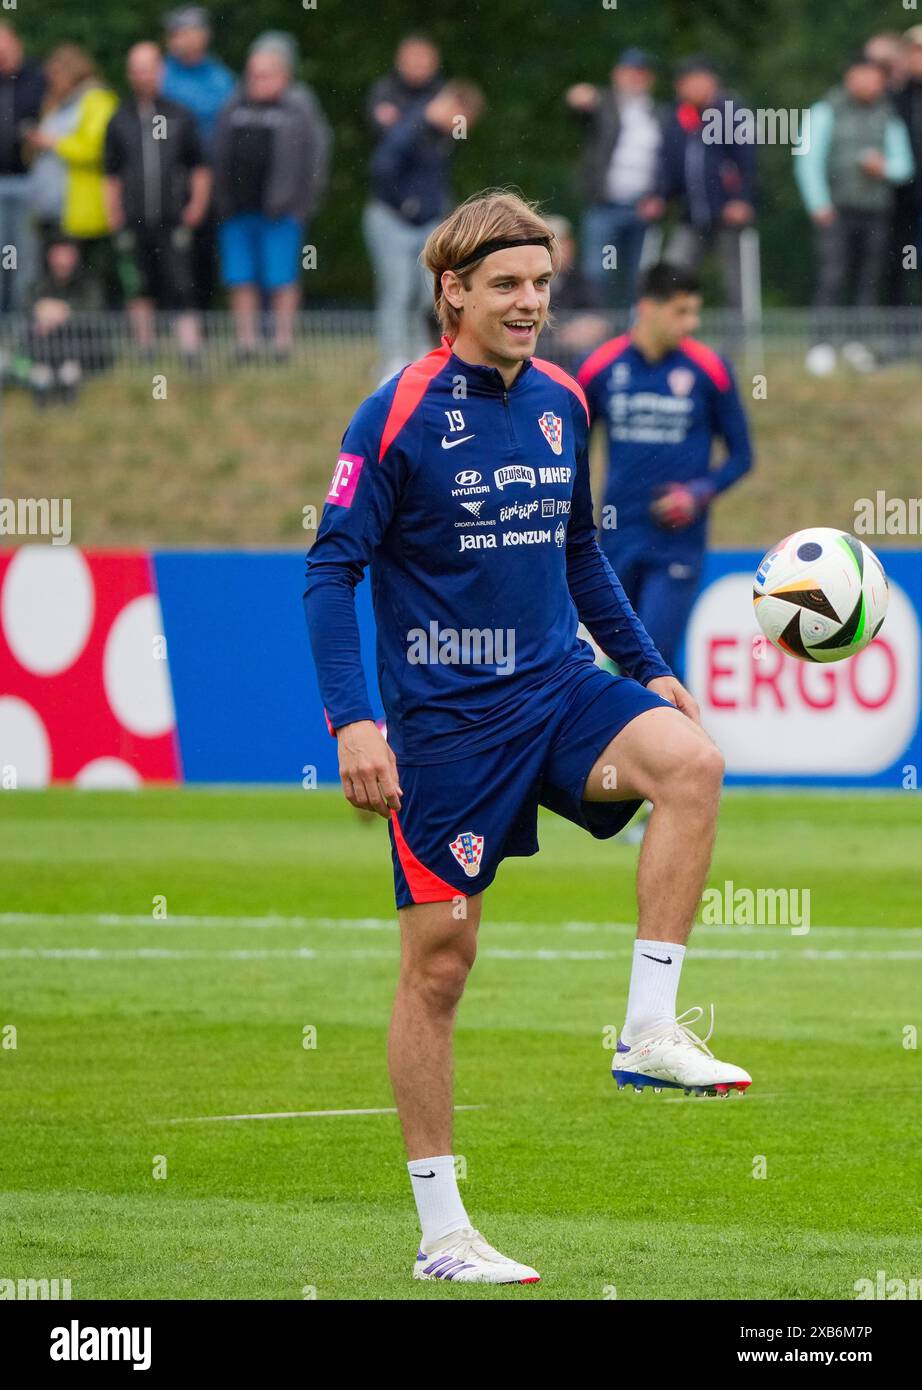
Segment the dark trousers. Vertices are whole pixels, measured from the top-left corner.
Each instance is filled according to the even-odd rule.
[[[889,239],[889,213],[838,209],[836,218],[829,226],[815,226],[815,251],[817,263],[817,279],[814,300],[815,317],[814,334],[817,341],[835,342],[839,335],[839,315],[836,311],[846,302],[860,308],[876,306],[879,302],[879,287]]]
[[[889,214],[840,209],[836,218],[830,225],[816,227],[815,240],[818,274],[814,303],[815,308],[835,307],[847,295],[856,306],[866,307],[878,304],[878,288],[888,242]]]
[[[918,269],[905,268],[904,263],[908,247],[915,247],[918,253],[920,238],[920,218],[922,214],[922,206],[918,192],[905,187],[896,189],[894,207],[889,226],[889,234],[883,278],[883,302],[889,306],[904,306],[919,302],[916,290]]]

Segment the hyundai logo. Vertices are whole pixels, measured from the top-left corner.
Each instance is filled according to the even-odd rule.
[[[459,486],[468,487],[478,485],[481,481],[482,475],[478,472],[474,470],[465,470],[458,473],[455,477],[455,483]]]

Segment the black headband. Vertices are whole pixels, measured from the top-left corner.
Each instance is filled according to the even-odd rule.
[[[550,251],[550,236],[545,235],[522,238],[505,239],[501,238],[492,240],[481,244],[477,249],[451,268],[456,273],[496,251],[516,246],[531,245],[541,245]]]

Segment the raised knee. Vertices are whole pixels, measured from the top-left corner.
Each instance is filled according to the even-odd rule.
[[[697,805],[714,800],[719,796],[725,769],[725,761],[718,747],[707,737],[690,739],[661,792],[665,795],[686,803]]]
[[[698,794],[718,794],[722,784],[725,768],[725,761],[719,749],[709,738],[696,739],[693,753],[690,753],[688,761],[688,776],[693,792],[697,790]]]

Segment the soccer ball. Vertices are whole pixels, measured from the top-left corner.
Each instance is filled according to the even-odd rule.
[[[879,632],[887,612],[888,584],[884,570],[876,555],[862,542],[850,534],[831,528],[818,527],[797,531],[774,546],[761,561],[754,581],[753,602],[761,630],[778,649],[801,660],[828,663],[850,657],[868,645]]]

